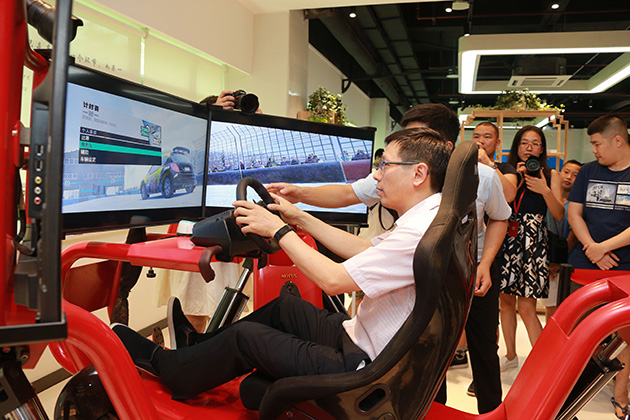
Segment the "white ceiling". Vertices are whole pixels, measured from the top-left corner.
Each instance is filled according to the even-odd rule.
[[[424,2],[437,1],[440,0],[372,0],[367,3],[360,0],[239,0],[240,3],[251,11],[256,14],[263,13],[272,13],[290,10],[295,10],[317,8],[340,7],[352,6],[369,4],[374,5],[400,3]]]

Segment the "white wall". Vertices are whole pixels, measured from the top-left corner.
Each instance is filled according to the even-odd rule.
[[[348,120],[358,127],[371,126],[377,129],[375,136],[375,150],[384,144],[383,140],[390,132],[389,102],[385,99],[379,98],[371,99],[353,83],[343,96],[343,103],[347,105],[346,115]],[[319,53],[316,49],[309,45],[308,62],[308,90],[309,94],[316,90],[320,85],[335,94],[341,94],[342,80],[347,77]],[[308,97],[302,106],[306,107]]]
[[[99,0],[104,7],[128,17],[148,27],[165,34],[247,73],[251,73],[253,66],[254,24],[254,15],[237,1],[231,0],[213,0],[209,1],[183,0],[168,2],[159,2],[158,7],[153,0]]]
[[[584,163],[596,160],[592,152],[592,147],[590,143],[590,138],[587,133],[587,129],[570,129],[569,134],[567,156],[567,160],[574,159]]]
[[[342,86],[342,80],[347,77],[342,73],[314,48],[309,45],[308,62],[309,66],[308,71],[308,94],[313,93],[320,85],[335,94],[341,94]],[[366,95],[355,85],[351,85],[349,89],[343,95],[343,103],[347,105],[346,118],[357,126],[366,126],[370,125],[370,98]],[[304,108],[308,99],[307,97]]]
[[[307,58],[306,53],[308,46],[308,29],[307,24],[298,12],[282,12],[272,14],[256,15],[254,19],[254,31],[256,35],[254,41],[252,74],[246,74],[235,69],[228,70],[227,77],[227,87],[231,89],[244,89],[249,92],[255,93],[260,99],[262,109],[264,113],[284,116],[295,117],[300,105],[300,99],[304,97],[306,89],[306,66]]]

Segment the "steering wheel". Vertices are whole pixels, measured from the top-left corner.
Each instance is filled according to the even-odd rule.
[[[263,203],[257,203],[267,209],[267,205],[275,203],[275,202],[265,187],[256,179],[249,177],[244,177],[238,184],[236,198],[238,200],[247,200],[247,186],[252,187],[261,198]],[[272,238],[266,239],[259,235],[251,233],[245,235],[250,238],[262,251],[268,254],[272,254],[278,252],[281,248],[277,241]],[[272,213],[278,215],[277,211]]]

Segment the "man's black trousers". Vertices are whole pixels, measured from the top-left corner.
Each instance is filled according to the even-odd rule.
[[[500,278],[496,260],[491,269],[492,286],[484,297],[474,296],[465,328],[476,396],[478,405],[479,414],[490,412],[500,405],[502,400],[502,394],[499,359],[498,354],[497,334],[499,322],[499,300]]]
[[[499,273],[496,259],[491,268],[492,285],[484,297],[474,296],[465,328],[479,414],[483,414],[492,411],[501,404],[502,394],[499,359],[498,354],[497,334],[499,322]],[[446,404],[447,399],[446,380],[444,380],[441,385],[436,396],[435,401],[439,403]]]
[[[339,313],[333,313],[320,309],[297,297],[288,294],[283,295],[260,308],[241,320],[214,333],[199,335],[198,344],[171,351],[159,351],[154,358],[154,364],[164,384],[172,390],[174,399],[185,399],[220,385],[255,369],[260,370],[272,378],[347,372],[355,370],[360,363],[370,358],[347,336],[342,324],[349,316]]]

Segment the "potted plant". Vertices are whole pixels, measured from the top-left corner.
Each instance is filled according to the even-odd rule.
[[[520,91],[515,89],[510,91],[506,91],[499,95],[498,94],[496,105],[491,109],[506,110],[552,110],[563,111],[564,105],[562,104],[558,107],[547,104],[547,102],[538,97],[538,95],[526,89]]]
[[[340,125],[344,125],[348,122],[345,113],[347,106],[342,101],[342,94],[334,94],[324,87],[319,86],[309,97],[307,108],[307,114],[303,116],[312,121],[332,123]]]

